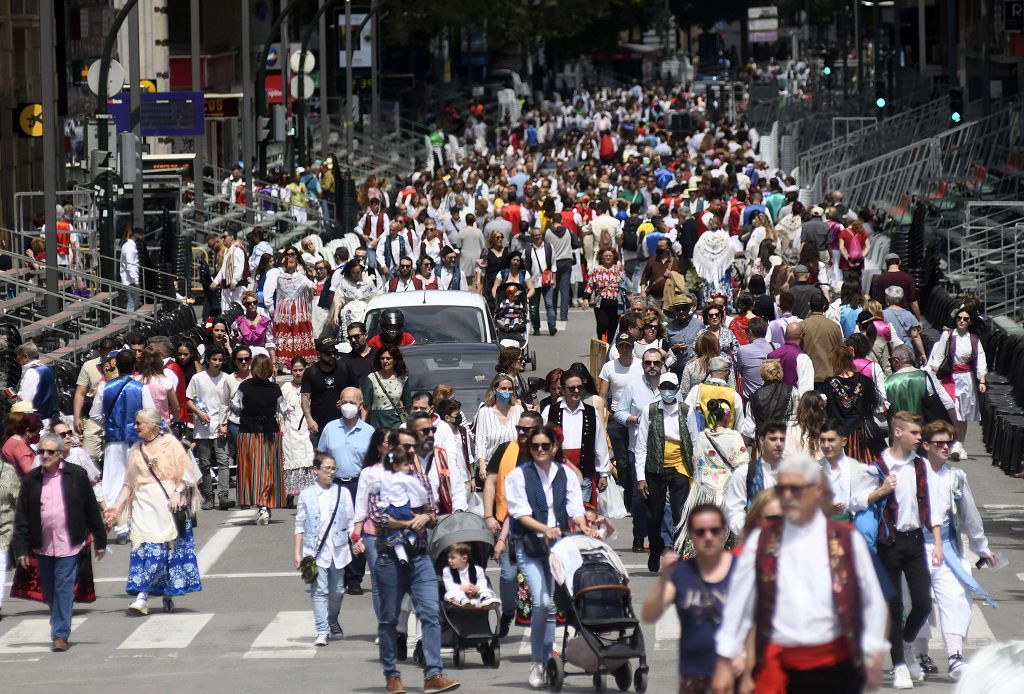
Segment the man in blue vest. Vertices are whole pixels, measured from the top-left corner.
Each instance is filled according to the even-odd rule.
[[[22,375],[16,400],[30,403],[35,413],[44,420],[44,426],[48,427],[51,420],[59,415],[55,377],[52,368],[39,362],[39,348],[32,342],[26,342],[19,346],[15,352],[16,361],[22,368]]]
[[[139,440],[134,424],[136,415],[140,409],[155,407],[150,391],[132,377],[135,369],[135,356],[131,350],[120,350],[114,359],[117,371],[107,374],[108,380],[97,389],[90,417],[105,430],[104,466],[102,488],[107,506],[113,506],[123,486],[129,448]],[[118,544],[127,544],[128,527],[122,525],[114,527]],[[106,363],[110,360],[106,357],[102,363]]]

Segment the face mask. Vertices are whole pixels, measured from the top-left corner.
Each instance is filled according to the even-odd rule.
[[[662,401],[669,404],[674,403],[676,400],[677,396],[675,391],[671,389],[660,389],[660,393]]]
[[[351,403],[343,403],[340,408],[343,418],[348,419],[354,419],[358,415],[359,409],[358,405]]]
[[[513,394],[508,392],[497,392],[496,397],[497,401],[502,404],[507,404],[511,402]]]
[[[460,413],[455,417],[454,418],[454,422],[455,426],[460,426],[464,422],[464,418],[462,414]]]

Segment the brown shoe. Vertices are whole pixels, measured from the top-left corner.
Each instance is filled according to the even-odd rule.
[[[53,639],[51,649],[54,652],[66,652],[69,646],[67,640],[63,638],[58,637]]]
[[[443,673],[439,673],[434,676],[424,681],[424,694],[440,694],[444,692],[454,691],[460,687],[460,682],[447,678]]]
[[[399,676],[386,678],[386,691],[390,694],[407,694]]]

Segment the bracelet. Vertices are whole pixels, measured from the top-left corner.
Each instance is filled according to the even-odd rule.
[[[495,541],[498,542],[505,542],[507,541],[503,538],[499,538]]]
[[[491,515],[487,515],[489,516],[484,516],[484,520],[493,519],[495,519],[495,516]]]

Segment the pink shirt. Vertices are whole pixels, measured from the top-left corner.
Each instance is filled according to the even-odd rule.
[[[72,546],[67,526],[67,517],[62,487],[63,461],[53,475],[43,472],[42,479],[40,518],[41,516],[42,546],[36,549],[37,554],[54,557],[67,557],[76,555],[84,548],[84,543]]]

